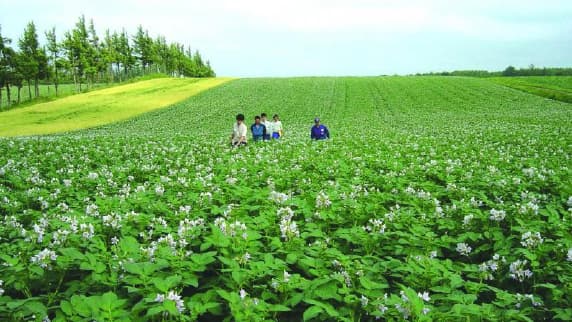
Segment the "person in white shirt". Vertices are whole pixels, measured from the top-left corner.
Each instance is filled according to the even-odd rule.
[[[279,117],[276,113],[273,117],[273,121],[271,123],[271,128],[272,138],[275,139],[280,139],[283,135],[283,129],[281,121],[280,122]]]
[[[238,121],[234,124],[233,131],[231,137],[231,146],[236,147],[244,145],[248,144],[247,143],[247,127],[244,123],[245,118],[243,114],[238,114],[236,117],[236,121]]]
[[[267,115],[266,113],[262,113],[261,116],[261,124],[263,124],[266,128],[266,134],[263,139],[265,141],[267,141],[271,139],[272,131],[272,123],[267,119]]]

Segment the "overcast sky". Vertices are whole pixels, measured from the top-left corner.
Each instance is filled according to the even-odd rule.
[[[140,24],[154,36],[163,35],[169,40],[190,45],[208,58],[219,76],[286,76],[406,74],[420,72],[466,69],[502,70],[509,65],[525,67],[531,64],[538,66],[572,66],[572,0],[468,0],[464,1],[422,0],[289,0],[285,1],[257,0],[126,0],[69,1],[63,0],[38,1],[0,0],[0,23],[3,35],[16,41],[22,34],[27,22],[34,20],[43,42],[43,31],[54,26],[60,34],[72,28],[80,15],[84,14],[87,20],[92,19],[101,36],[106,29],[117,30],[124,28],[132,34]]]

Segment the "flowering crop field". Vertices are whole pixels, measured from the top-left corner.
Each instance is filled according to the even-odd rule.
[[[572,105],[544,99],[482,80],[467,78],[382,77],[358,78],[241,79],[211,89],[174,106],[145,114],[124,122],[66,135],[0,139],[0,320],[75,321],[259,321],[338,320],[342,321],[395,320],[479,321],[486,320],[571,320],[572,312]],[[249,122],[259,113],[280,114],[285,130],[284,139],[232,149],[227,142],[235,115],[242,111]],[[310,142],[310,127],[315,116],[320,116],[333,137],[328,141]]]

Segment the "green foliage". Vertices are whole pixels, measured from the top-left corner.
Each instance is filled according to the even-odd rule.
[[[569,152],[572,115],[569,104],[543,99],[475,78],[420,77],[243,79],[230,82],[172,107],[89,131],[57,136],[0,139],[0,320],[104,321],[186,321],[205,320],[266,321],[335,321],[386,320],[445,321],[468,320],[508,321],[569,320],[572,313],[572,175]],[[226,139],[238,111],[251,118],[262,112],[281,115],[287,135],[280,141],[253,143],[239,149],[230,148]],[[332,139],[311,143],[308,132],[316,114],[331,129]]]

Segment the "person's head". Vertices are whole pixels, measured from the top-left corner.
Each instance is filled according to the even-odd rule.
[[[237,123],[241,123],[244,122],[245,117],[244,116],[243,114],[238,114],[236,117]]]
[[[279,117],[276,113],[273,117],[274,122],[275,121],[278,121],[279,119]]]
[[[265,121],[267,118],[267,114],[265,113],[261,113],[261,117],[262,121]]]
[[[319,126],[320,124],[320,120],[317,116],[314,120],[315,126]]]
[[[260,116],[255,116],[255,124],[260,124],[261,118]]]

